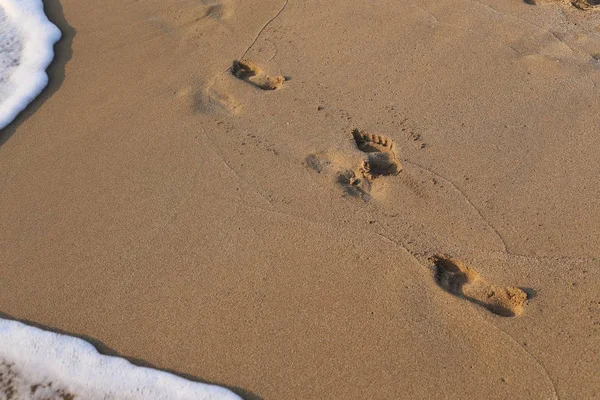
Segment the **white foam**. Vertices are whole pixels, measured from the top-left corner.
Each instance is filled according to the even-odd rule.
[[[77,338],[46,331],[15,321],[0,319],[0,399],[102,399],[152,399],[157,400],[175,399],[214,400],[218,399],[241,400],[238,396],[223,387],[190,381],[166,372],[135,366],[125,359],[102,355],[89,343]]]
[[[53,46],[61,37],[61,31],[49,21],[44,13],[42,0],[0,0],[0,130],[9,124],[33,99],[39,95],[48,82],[48,78],[45,71],[54,57]]]

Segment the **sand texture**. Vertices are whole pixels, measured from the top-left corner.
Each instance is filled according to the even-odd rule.
[[[600,13],[594,1],[448,0],[431,1],[285,0],[46,0],[47,15],[64,33],[49,71],[50,87],[13,123],[0,133],[0,316],[88,339],[100,352],[230,388],[247,399],[600,399]]]

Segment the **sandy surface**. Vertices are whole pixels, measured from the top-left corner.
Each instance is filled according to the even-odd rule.
[[[281,399],[369,398],[600,398],[600,138],[600,12],[580,10],[557,1],[534,5],[515,0],[377,1],[226,0],[213,2],[193,0],[46,0],[47,13],[65,34],[50,72],[51,86],[17,121],[1,133],[0,311],[5,316],[92,340],[101,351],[232,388],[248,398]],[[514,309],[516,317],[497,316],[489,302],[520,301],[514,293],[529,293]],[[252,60],[259,69],[237,78],[228,70],[236,59]],[[441,270],[431,256],[449,253],[461,268]],[[351,133],[358,128],[375,145],[363,152]],[[283,85],[277,90],[262,90],[272,79]]]

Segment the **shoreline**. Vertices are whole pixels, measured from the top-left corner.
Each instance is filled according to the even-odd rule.
[[[600,369],[598,229],[600,190],[592,182],[598,170],[599,69],[592,50],[600,43],[600,33],[593,30],[599,14],[548,3],[536,5],[448,0],[425,6],[385,1],[376,8],[357,2],[304,3],[224,1],[208,5],[188,1],[159,4],[109,0],[105,4],[44,1],[48,16],[64,33],[49,73],[50,86],[0,137],[0,175],[4,212],[1,234],[0,317],[30,322],[92,341],[99,350],[195,380],[220,383],[245,398],[507,398],[593,398],[600,390],[593,373]],[[442,253],[460,261],[442,270],[428,259]],[[516,317],[493,314],[516,295],[523,303],[508,308]],[[242,52],[251,63],[237,63],[236,77],[227,70]]]

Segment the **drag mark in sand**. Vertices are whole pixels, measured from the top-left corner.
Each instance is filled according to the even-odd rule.
[[[498,287],[490,284],[475,270],[467,266],[463,263],[447,256],[438,255],[433,257],[435,272],[435,279],[437,284],[449,293],[466,299],[485,308],[498,315],[508,317],[513,317],[521,314],[527,297],[526,293],[522,289],[515,287]]]
[[[232,66],[231,71],[234,76],[251,84],[263,90],[275,90],[280,88],[286,80],[284,76],[271,76],[267,74],[253,62],[244,60],[240,60],[238,61],[234,61]]]
[[[503,249],[504,253],[508,254],[512,254],[509,250],[506,242],[498,230],[493,227],[483,215],[482,213],[457,185],[450,180],[442,176],[429,168],[426,167],[407,160],[403,160],[403,162],[409,165],[419,168],[428,172],[447,183],[461,195],[469,205],[479,216],[485,223],[495,234],[498,238],[502,244]]]
[[[239,57],[241,59],[245,57],[245,56],[248,52],[256,43],[261,35],[268,26],[278,17],[279,17],[286,7],[287,7],[289,0],[285,0],[284,4],[282,6],[274,16],[267,21],[259,31],[252,42],[251,43],[246,49],[243,54]]]
[[[218,78],[229,71],[235,76],[252,84],[264,90],[274,90],[281,87],[286,78],[282,76],[269,77],[263,74],[258,74],[260,69],[254,64],[249,62],[241,61],[250,50],[256,43],[264,31],[284,10],[288,4],[289,0],[285,0],[282,6],[273,17],[270,18],[262,27],[252,41],[239,58],[239,60],[234,61],[233,66],[227,68],[213,77],[205,88],[204,93],[208,98],[220,108],[224,109],[229,112],[235,111],[239,111],[240,107],[230,96],[217,92],[213,88]],[[207,16],[213,14],[219,16],[224,13],[221,11],[229,9],[222,7],[219,2],[214,8],[209,8]],[[227,11],[226,17],[230,16],[231,12]]]
[[[517,340],[511,335],[506,332],[505,331],[489,321],[485,321],[490,328],[495,330],[512,342],[513,344],[523,352],[525,356],[532,360],[540,369],[546,378],[550,387],[550,391],[554,400],[559,400],[558,392],[555,384],[548,371],[540,361],[534,356]],[[421,259],[426,254],[419,254],[414,252],[407,247],[403,241],[394,239],[380,232],[372,231],[375,234],[390,242],[395,246],[398,246],[414,259],[417,263],[422,264]],[[442,279],[450,280],[449,275]],[[474,270],[470,269],[473,272],[479,276]],[[447,261],[450,258],[446,257]],[[514,288],[520,290],[522,289]]]

